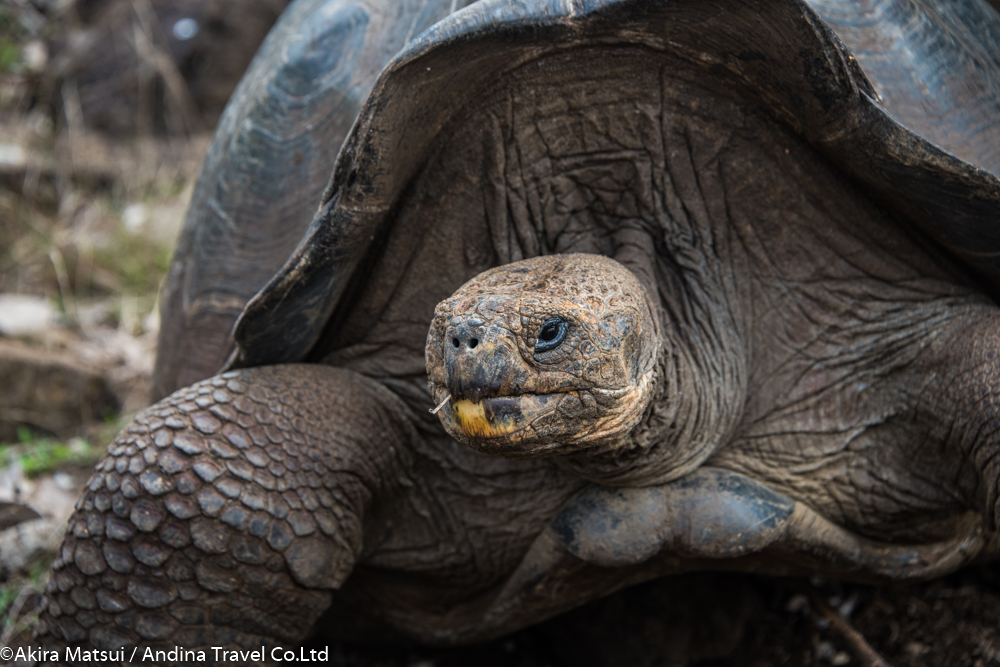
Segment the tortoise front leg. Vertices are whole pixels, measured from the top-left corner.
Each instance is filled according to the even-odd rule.
[[[38,632],[48,647],[84,646],[116,650],[121,647],[254,647],[302,641],[353,567],[362,547],[362,517],[372,500],[405,475],[412,429],[395,397],[381,385],[346,370],[312,365],[270,367],[227,373],[181,390],[139,414],[109,448],[77,505],[49,582]]]
[[[662,576],[702,570],[739,570],[786,576],[821,575],[865,582],[930,578],[951,572],[967,563],[983,550],[984,538],[978,534],[960,535],[952,539],[917,545],[894,544],[866,538],[829,521],[809,507],[740,474],[704,466],[687,476],[660,486],[618,488],[592,485],[579,492],[539,535],[519,566],[508,578],[478,622],[465,630],[469,638],[495,637],[495,629],[536,622],[632,584]]]
[[[870,580],[928,578],[945,574],[967,563],[982,548],[982,535],[963,534],[951,539],[920,544],[897,544],[866,538],[826,519],[804,503],[793,500],[748,477],[727,470],[705,467],[666,485],[632,488],[591,487],[581,492],[553,521],[550,528],[569,552],[581,560],[605,567],[625,567],[638,564],[660,555],[710,563],[764,553],[759,568],[779,574],[789,573],[788,565],[776,560],[772,565],[767,556],[776,551],[794,552],[803,555],[797,573],[832,575],[847,579]]]

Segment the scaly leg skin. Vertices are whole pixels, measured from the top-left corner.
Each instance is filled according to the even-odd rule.
[[[362,546],[362,517],[373,498],[386,492],[386,481],[403,478],[413,431],[396,398],[379,384],[348,371],[314,365],[261,368],[224,374],[184,389],[139,414],[108,449],[71,517],[63,546],[54,566],[37,632],[44,644],[65,654],[66,646],[105,649],[157,648],[222,646],[245,649],[278,644],[288,646],[302,640],[350,572]]]

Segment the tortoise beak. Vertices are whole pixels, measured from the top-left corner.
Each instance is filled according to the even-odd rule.
[[[444,351],[445,383],[455,400],[467,399],[475,404],[485,397],[516,396],[523,393],[523,387],[528,375],[511,334],[502,328],[485,324],[479,319],[471,318],[452,325],[447,331],[443,341]]]

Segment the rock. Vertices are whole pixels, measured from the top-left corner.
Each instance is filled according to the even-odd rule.
[[[4,501],[0,501],[0,531],[41,517],[36,511],[22,504]]]
[[[101,372],[69,355],[38,350],[17,341],[0,340],[0,410],[0,441],[15,441],[17,426],[26,426],[59,435],[71,434],[81,426],[99,420],[106,415],[117,411],[118,403]]]
[[[6,578],[27,572],[39,559],[50,558],[57,553],[65,531],[67,520],[72,513],[79,488],[67,490],[60,487],[52,477],[46,476],[32,481],[21,476],[13,487],[0,484],[0,504],[15,501],[24,505],[27,512],[36,511],[40,518],[27,518],[13,527],[0,530],[0,577]]]
[[[16,173],[21,172],[28,166],[28,154],[22,146],[16,144],[4,143],[0,143],[0,173]]]
[[[59,522],[45,518],[24,523],[0,532],[0,576],[6,578],[29,571],[33,564],[58,552],[65,530],[65,521]]]
[[[53,325],[56,317],[55,309],[47,299],[34,296],[18,294],[0,294],[0,334],[8,336],[21,336],[41,333]]]

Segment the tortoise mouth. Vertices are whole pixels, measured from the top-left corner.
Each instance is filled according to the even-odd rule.
[[[456,398],[441,412],[449,429],[470,439],[481,440],[508,440],[526,430],[538,419],[555,410],[559,393],[551,394],[525,394],[484,397],[475,402],[467,398]]]
[[[535,459],[566,453],[610,439],[619,439],[633,427],[646,403],[636,400],[646,382],[639,386],[615,390],[588,390],[571,389],[540,394],[529,393],[484,397],[477,401],[461,396],[442,402],[442,407],[437,414],[446,431],[459,442],[487,454],[510,459]],[[432,386],[432,395],[443,398],[450,395],[442,385]]]

